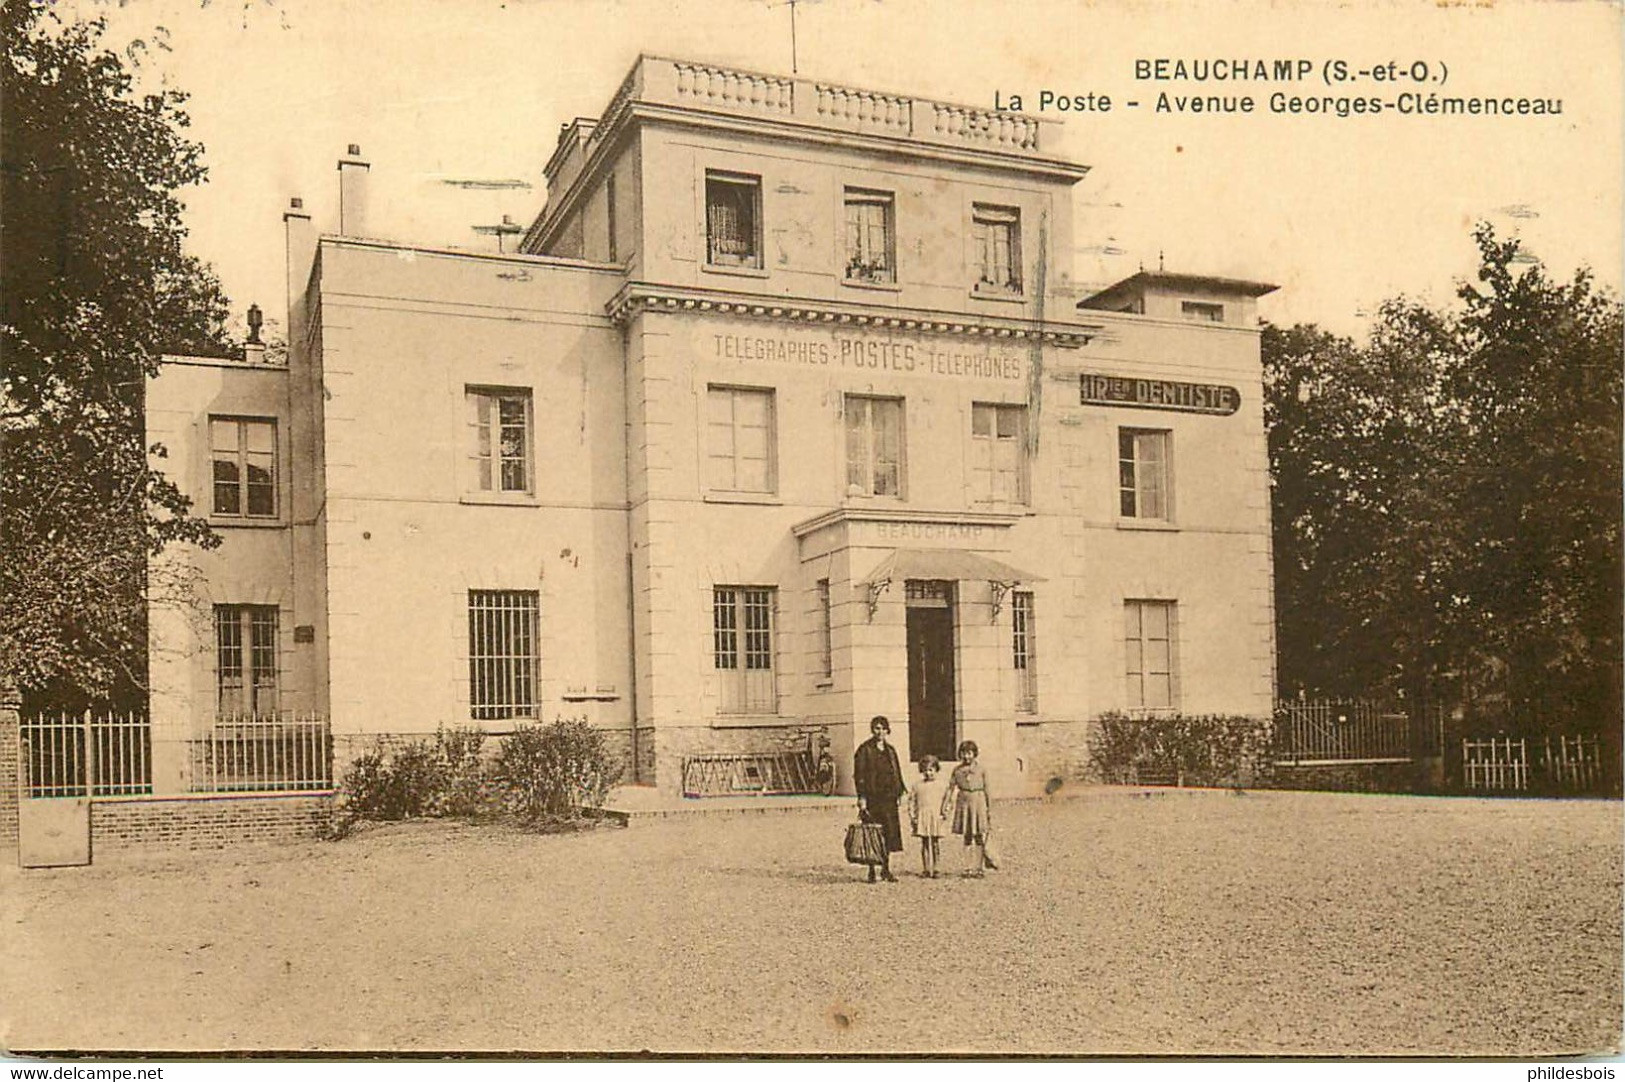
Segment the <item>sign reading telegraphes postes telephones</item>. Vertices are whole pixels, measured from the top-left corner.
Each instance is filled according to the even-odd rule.
[[[1238,410],[1241,397],[1238,389],[1227,385],[1136,378],[1084,372],[1081,376],[1081,404],[1185,412],[1222,416],[1232,415]]]

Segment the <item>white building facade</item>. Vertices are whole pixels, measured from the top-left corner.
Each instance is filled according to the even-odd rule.
[[[1072,277],[1071,192],[1086,168],[1047,154],[1050,125],[1030,117],[644,56],[599,119],[568,124],[546,169],[548,201],[515,255],[405,247],[369,235],[360,153],[339,163],[345,205],[340,233],[318,236],[301,210],[287,214],[291,337],[287,361],[179,359],[149,385],[149,438],[169,446],[169,469],[226,539],[219,549],[187,558],[192,600],[154,605],[151,650],[154,746],[180,745],[228,719],[309,714],[330,724],[342,758],[377,737],[586,717],[626,755],[628,780],[694,792],[697,765],[726,757],[793,755],[827,740],[848,790],[851,751],[880,713],[910,758],[975,740],[1005,794],[1085,773],[1090,722],[1109,711],[1268,716],[1274,654],[1268,481],[1255,283],[1148,272],[1081,299]],[[186,788],[186,762],[155,768],[154,791]]]

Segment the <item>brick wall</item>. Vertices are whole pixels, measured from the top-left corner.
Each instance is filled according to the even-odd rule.
[[[655,776],[655,729],[647,727],[637,728],[637,764],[633,762],[633,730],[629,728],[602,727],[600,731],[610,752],[620,760],[623,769],[621,783],[652,784]],[[333,783],[339,787],[353,762],[362,755],[380,750],[386,751],[412,741],[434,743],[435,733],[402,733],[333,734]],[[484,746],[484,756],[488,760],[495,755],[502,742],[503,736],[493,734],[488,736]]]
[[[636,762],[634,762],[634,730],[629,728],[601,729],[606,745],[622,764],[621,784],[652,784],[655,779],[655,730],[648,727],[641,727],[635,730],[636,742]]]
[[[723,727],[698,726],[664,727],[655,730],[650,753],[656,753],[664,768],[652,779],[659,788],[676,794],[682,788],[681,763],[687,757],[697,755],[744,755],[807,752],[812,734],[821,733],[828,737],[828,726],[812,724],[791,724],[776,726]]]
[[[1430,791],[1435,787],[1430,784],[1431,761],[1419,761],[1415,763],[1364,764],[1332,764],[1312,766],[1295,766],[1276,764],[1267,787],[1276,789],[1380,793],[1409,793]]]
[[[1026,787],[1036,790],[1051,786],[1057,778],[1063,786],[1093,780],[1093,773],[1090,767],[1088,743],[1091,724],[1086,720],[1019,723],[1016,728],[1015,753],[1022,763],[1022,776]]]
[[[18,808],[20,789],[20,716],[16,702],[0,702],[0,852],[15,849],[18,844]]]
[[[95,801],[91,809],[92,854],[95,860],[110,854],[172,849],[198,850],[227,848],[231,845],[302,840],[321,836],[331,823],[331,796],[301,794],[281,796],[223,797]]]

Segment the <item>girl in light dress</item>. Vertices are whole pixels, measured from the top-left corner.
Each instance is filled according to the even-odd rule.
[[[965,874],[982,877],[986,866],[990,866],[986,847],[990,821],[986,770],[978,760],[979,749],[973,740],[961,742],[958,748],[960,763],[952,772],[942,806],[943,816],[947,815],[951,803],[953,810],[952,828],[954,833],[963,837],[966,846],[976,845],[974,869]]]
[[[923,873],[926,878],[939,878],[938,863],[940,859],[940,839],[946,831],[947,823],[946,815],[947,781],[940,777],[940,762],[934,755],[925,755],[919,765],[921,776],[910,791],[909,804],[913,833],[920,839]]]

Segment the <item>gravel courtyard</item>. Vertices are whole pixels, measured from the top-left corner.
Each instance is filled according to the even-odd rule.
[[[1610,802],[1484,801],[1320,794],[1102,793],[1051,803],[995,807],[1007,867],[983,879],[921,879],[911,852],[900,884],[868,886],[839,856],[843,816],[830,813],[666,821],[557,837],[433,822],[372,828],[348,840],[35,872],[3,871],[2,1038],[9,1049],[288,1050],[958,1051],[1184,1055],[1331,1054],[1543,1056],[1617,1049],[1621,1027],[1621,804]]]

